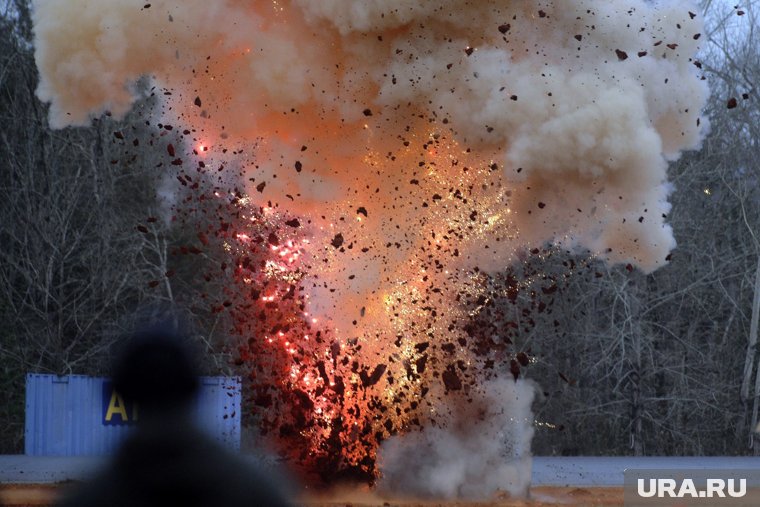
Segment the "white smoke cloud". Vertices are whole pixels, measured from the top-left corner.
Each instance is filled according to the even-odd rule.
[[[529,381],[502,378],[486,381],[480,386],[477,393],[469,393],[474,400],[468,404],[454,399],[445,400],[437,409],[437,416],[447,423],[443,426],[429,426],[422,430],[391,438],[383,443],[378,453],[379,465],[385,473],[378,486],[380,492],[426,498],[455,498],[488,499],[499,491],[520,497],[527,495],[531,477],[531,463],[530,444],[534,430],[531,409],[536,387]]]
[[[182,95],[167,115],[179,114],[185,122],[204,124],[212,138],[222,129],[243,138],[259,134],[282,141],[275,146],[282,160],[296,159],[302,141],[314,140],[315,150],[309,154],[314,182],[287,173],[269,188],[284,194],[300,191],[305,207],[347,194],[355,176],[351,169],[367,155],[359,149],[342,158],[335,146],[367,146],[375,150],[397,148],[398,127],[414,123],[415,116],[433,115],[438,129],[451,129],[460,145],[494,156],[504,171],[504,181],[518,190],[511,204],[524,245],[553,239],[587,248],[613,262],[630,262],[649,272],[662,264],[675,241],[662,216],[668,213],[666,174],[667,161],[698,145],[703,130],[696,123],[707,92],[689,61],[696,51],[701,22],[689,15],[689,2],[606,2],[579,0],[560,2],[454,2],[353,1],[235,2],[154,2],[150,8],[116,2],[41,0],[34,2],[37,61],[41,71],[39,98],[50,102],[52,126],[80,125],[107,109],[122,116],[136,98],[135,82],[145,74]],[[202,90],[212,121],[201,121],[190,105],[195,90]],[[364,108],[374,108],[373,130],[385,129],[371,141],[362,132]],[[271,177],[282,168],[272,159],[258,171]],[[534,209],[538,201],[548,205],[541,211]],[[323,133],[338,130],[337,138]],[[392,163],[382,169],[393,174]]]
[[[168,90],[160,120],[194,127],[219,163],[251,163],[247,175],[267,184],[265,192],[251,195],[312,219],[309,232],[321,248],[303,285],[310,296],[310,313],[330,322],[338,335],[362,336],[366,357],[387,357],[397,334],[414,338],[429,315],[407,302],[427,296],[440,315],[461,316],[456,290],[473,267],[499,272],[513,262],[516,250],[550,241],[589,252],[613,263],[631,263],[648,272],[664,264],[675,242],[666,218],[670,208],[666,164],[699,144],[706,128],[699,115],[708,93],[693,64],[702,24],[691,1],[597,0],[429,0],[400,0],[152,1],[150,5],[109,0],[34,0],[35,45],[40,77],[38,96],[50,104],[51,126],[84,125],[107,109],[117,117],[126,113],[137,98],[136,82],[144,75]],[[425,487],[414,492],[451,495],[507,488],[509,466],[496,466],[505,446],[493,447],[491,438],[522,450],[531,435],[523,428],[517,437],[504,429],[511,410],[531,419],[524,385],[499,381],[484,387],[490,406],[477,434],[441,426],[391,440],[383,448],[386,482],[403,484],[409,448],[432,445],[428,457],[416,459]],[[259,138],[255,160],[237,161],[213,148],[226,144],[237,146]],[[339,232],[346,238],[344,252],[329,246],[329,239]],[[455,427],[468,410],[451,407]],[[481,466],[474,456],[486,456],[490,467]],[[524,487],[523,479],[516,479],[514,492]],[[367,217],[356,215],[358,206],[367,209]],[[514,472],[525,474],[518,459]],[[453,459],[469,451],[473,458]],[[452,479],[438,485],[436,476]]]

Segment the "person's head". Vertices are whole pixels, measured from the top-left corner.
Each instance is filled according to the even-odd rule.
[[[157,325],[138,332],[128,341],[115,363],[113,374],[114,388],[126,399],[139,405],[141,415],[153,415],[188,407],[196,396],[199,386],[198,373],[195,360],[189,348],[178,334],[169,325]]]

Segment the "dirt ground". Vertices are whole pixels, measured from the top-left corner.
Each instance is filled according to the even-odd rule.
[[[455,501],[450,502],[422,501],[402,501],[380,498],[369,492],[353,491],[344,491],[325,497],[301,498],[298,504],[304,507],[473,507],[541,507],[556,506],[571,507],[575,506],[594,507],[623,506],[623,491],[622,487],[610,488],[570,487],[537,487],[532,489],[528,499],[516,499],[502,498],[487,502],[477,502]],[[22,506],[49,506],[53,505],[62,487],[61,485],[38,485],[10,484],[0,486],[0,505],[17,507]]]

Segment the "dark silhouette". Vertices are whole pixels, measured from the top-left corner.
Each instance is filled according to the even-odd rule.
[[[139,425],[122,446],[106,469],[63,499],[61,505],[66,507],[137,506],[153,507],[180,506],[186,507],[237,506],[291,506],[277,487],[277,481],[256,470],[248,463],[220,446],[193,425],[190,411],[199,383],[193,356],[176,335],[167,328],[153,328],[140,333],[129,342],[114,368],[114,387],[125,399],[139,404]]]

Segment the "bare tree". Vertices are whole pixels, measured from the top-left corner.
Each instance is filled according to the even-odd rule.
[[[0,334],[0,392],[0,436],[3,450],[18,450],[23,422],[23,380],[26,372],[97,373],[106,369],[109,348],[122,333],[134,309],[149,302],[173,299],[171,286],[165,275],[168,270],[166,252],[171,230],[163,219],[147,223],[147,217],[161,217],[162,211],[156,192],[158,177],[149,159],[134,156],[119,132],[127,130],[137,137],[141,127],[136,123],[116,123],[105,117],[89,128],[54,131],[47,127],[47,111],[34,95],[37,77],[29,36],[29,11],[25,2],[18,1],[5,17],[0,17],[0,156],[0,313],[3,322]],[[153,280],[163,280],[162,288],[154,287]]]

